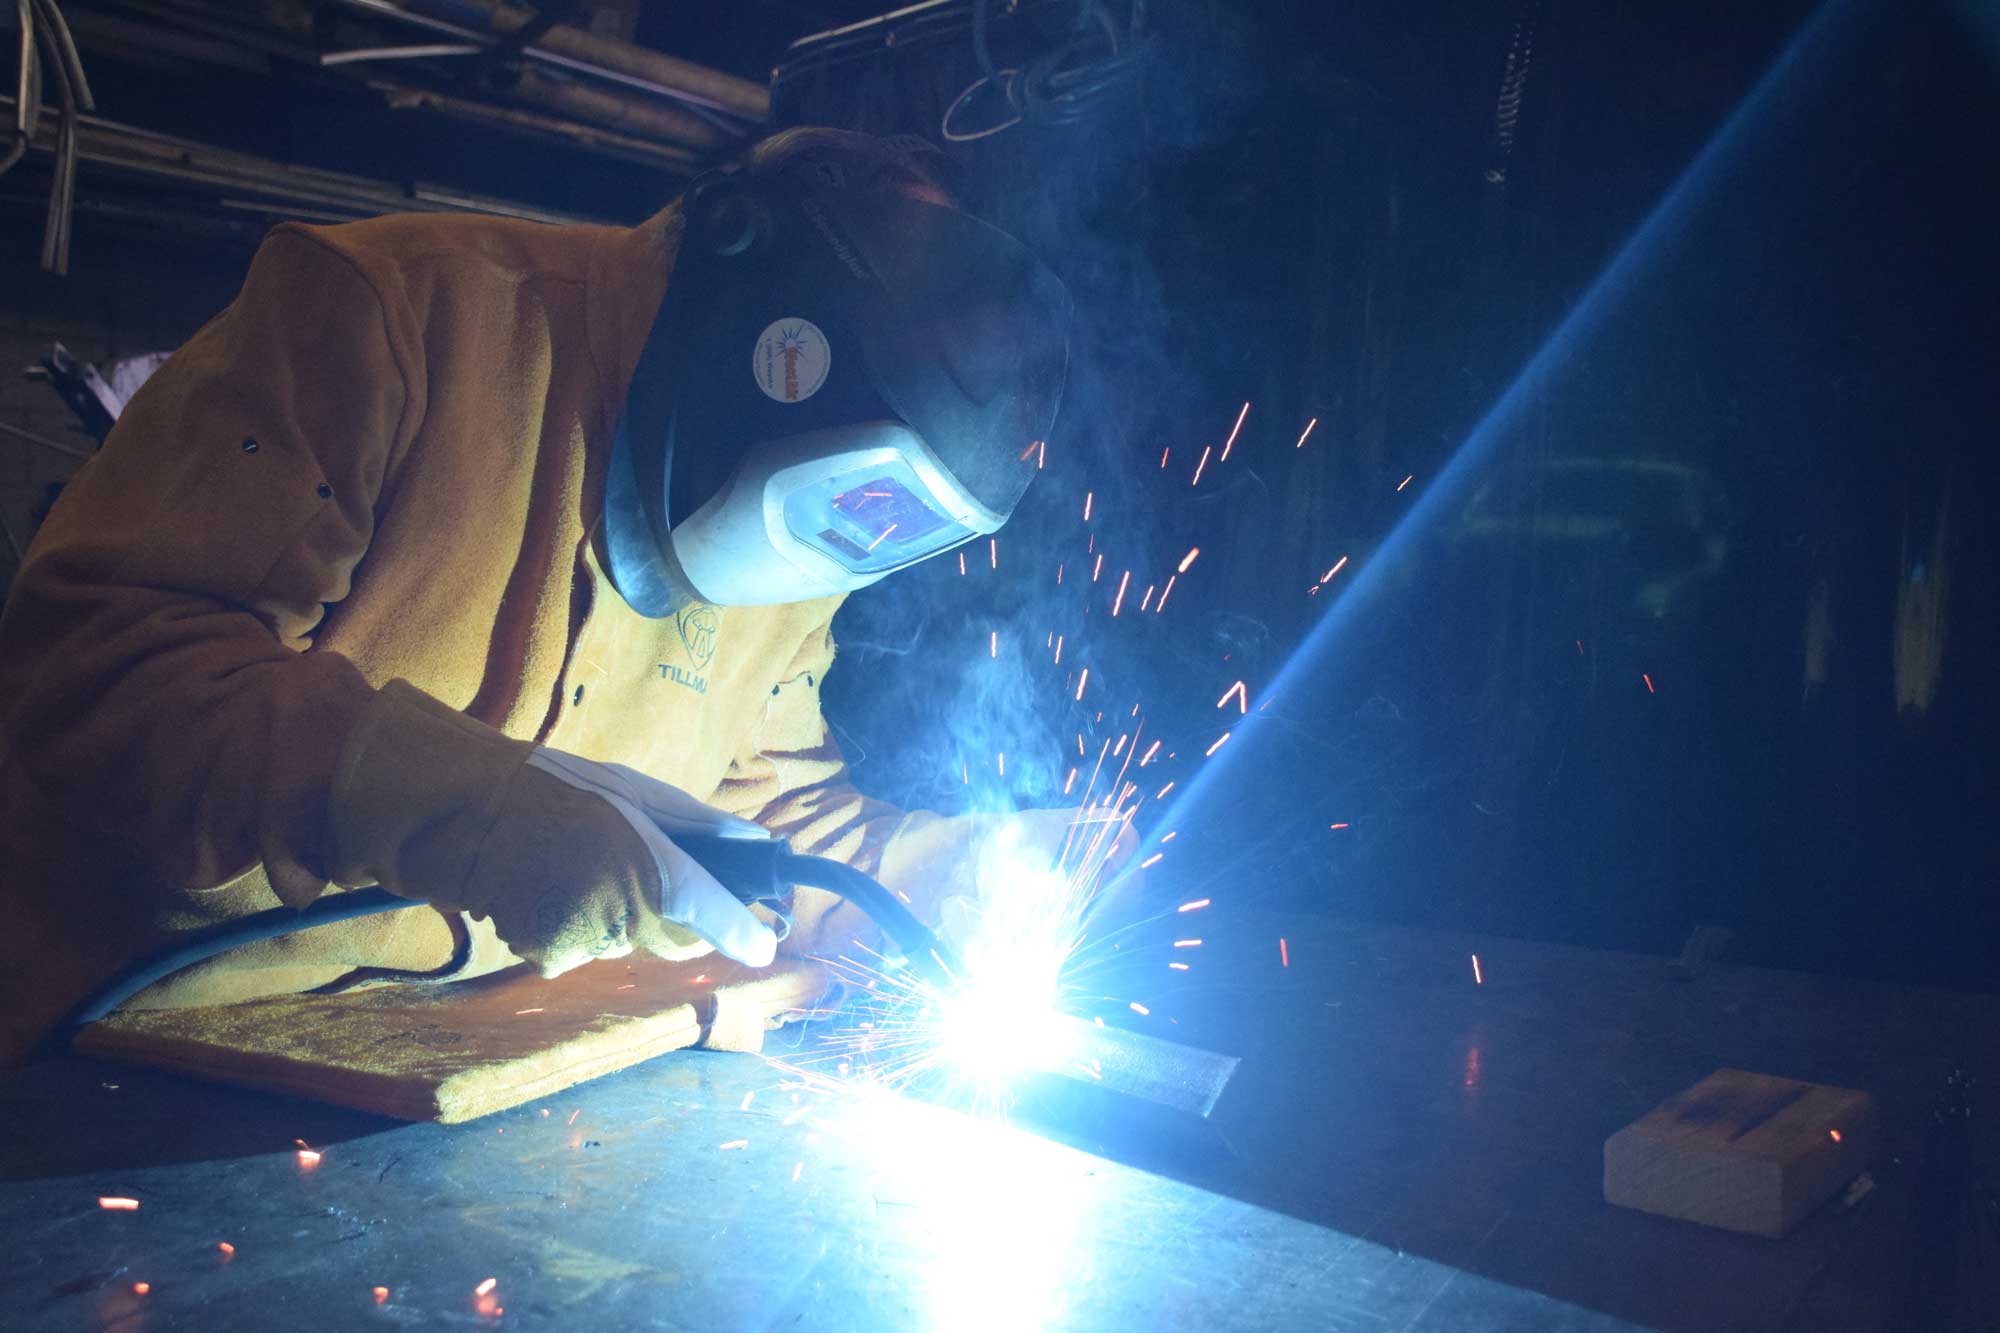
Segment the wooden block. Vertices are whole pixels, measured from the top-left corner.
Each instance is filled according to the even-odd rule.
[[[637,958],[591,964],[550,981],[521,968],[473,981],[443,985],[404,984],[334,995],[290,995],[219,1007],[119,1013],[83,1029],[73,1048],[92,1056],[317,1100],[408,1120],[463,1121],[521,1104],[672,1051],[700,1045],[718,1049],[759,1050],[763,1029],[788,1012],[810,1007],[829,991],[829,974],[820,964],[785,959],[764,970],[748,969],[714,955],[692,964]]]
[[[1723,1068],[1608,1138],[1604,1147],[1604,1195],[1609,1203],[1737,1231],[1778,1238],[1868,1166],[1877,1134],[1874,1098],[1865,1093]]]

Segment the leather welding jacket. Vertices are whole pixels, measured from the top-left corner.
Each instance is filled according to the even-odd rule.
[[[185,931],[279,905],[302,907],[328,891],[328,795],[344,743],[384,686],[398,679],[504,735],[630,766],[902,887],[964,840],[964,822],[897,811],[854,791],[819,710],[838,598],[761,608],[694,606],[664,621],[635,615],[607,581],[594,537],[613,426],[672,268],[681,222],[672,208],[637,228],[557,227],[467,216],[398,216],[332,227],[280,226],[261,247],[237,299],[176,353],[132,401],[100,453],[79,470],[35,539],[0,620],[0,831],[0,1063],[18,1059],[58,1016],[102,979]],[[227,1002],[380,976],[468,977],[515,961],[485,924],[418,907],[245,947],[140,996],[151,1007]],[[810,951],[866,928],[853,909],[803,889],[791,950]],[[411,766],[450,763],[432,735]]]

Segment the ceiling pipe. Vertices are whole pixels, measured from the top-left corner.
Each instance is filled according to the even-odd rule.
[[[532,39],[522,50],[523,57],[658,93],[692,105],[712,109],[757,125],[769,122],[771,101],[766,86],[694,63],[566,25],[556,25]],[[539,19],[535,11],[507,0],[459,0],[459,6],[483,13],[490,26],[483,32],[435,17],[405,0],[343,0],[348,6],[409,21],[437,32],[489,42],[502,39]]]

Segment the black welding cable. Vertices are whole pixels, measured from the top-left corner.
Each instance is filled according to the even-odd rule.
[[[783,841],[684,837],[675,840],[745,901],[766,901],[782,896],[786,884],[821,888],[851,902],[878,924],[907,955],[913,967],[936,984],[948,984],[954,976],[950,953],[894,893],[866,874],[827,858],[793,854]],[[346,920],[425,905],[377,886],[326,895],[303,909],[280,907],[207,927],[123,968],[74,1006],[52,1032],[47,1045],[51,1052],[60,1050],[80,1027],[102,1018],[151,985],[183,969],[242,945]]]

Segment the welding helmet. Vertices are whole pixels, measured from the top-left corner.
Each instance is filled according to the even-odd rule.
[[[1066,376],[1070,303],[1062,283],[1011,236],[955,210],[890,191],[845,187],[837,169],[823,168],[809,187],[711,175],[689,188],[680,250],[616,429],[605,491],[604,547],[613,584],[636,612],[659,619],[697,601],[720,605],[772,604],[846,593],[1001,527],[1017,505],[1041,460]]]

